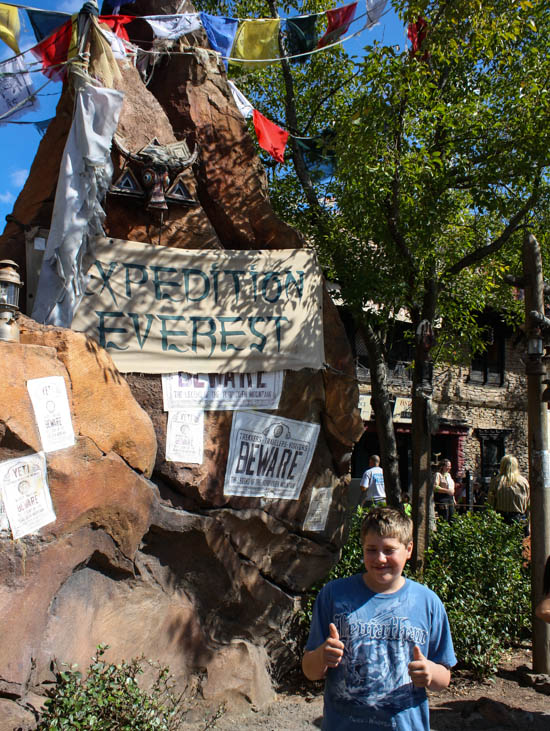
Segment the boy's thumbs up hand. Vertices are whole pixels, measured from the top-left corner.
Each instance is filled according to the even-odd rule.
[[[327,667],[334,668],[338,666],[344,654],[344,645],[340,640],[338,631],[336,627],[333,623],[329,623],[329,635],[324,644],[323,653],[324,662]]]
[[[408,666],[409,674],[415,687],[428,687],[432,680],[431,663],[422,653],[421,649],[416,644],[413,648],[413,659]]]

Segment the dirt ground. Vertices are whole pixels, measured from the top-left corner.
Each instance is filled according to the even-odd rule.
[[[531,731],[550,731],[550,680],[548,676],[536,677],[530,674],[531,663],[530,650],[525,649],[509,654],[502,663],[496,676],[490,680],[481,683],[475,682],[464,673],[455,672],[450,688],[437,693],[430,693],[430,715],[432,731],[453,731],[473,729],[481,729]],[[183,728],[204,731],[211,729],[226,731],[238,729],[257,729],[265,731],[300,731],[320,728],[322,713],[322,684],[307,684],[296,678],[294,687],[290,686],[278,695],[278,699],[261,711],[250,706],[233,711],[213,708],[208,710],[198,707],[191,711]]]

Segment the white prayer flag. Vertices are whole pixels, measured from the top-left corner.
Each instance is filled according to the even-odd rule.
[[[196,410],[173,410],[169,412],[166,440],[166,452],[165,457],[167,461],[187,463],[202,464],[203,460],[204,426],[204,411]]]
[[[244,118],[248,118],[253,116],[253,106],[231,80],[227,80],[229,85],[236,105]]]
[[[370,29],[376,25],[377,25],[380,18],[385,8],[387,0],[366,0],[367,17],[368,19],[367,28]]]
[[[49,452],[75,445],[75,438],[64,378],[60,376],[52,376],[27,380],[27,388],[33,407],[36,421],[40,435],[43,451]]]
[[[174,40],[185,34],[193,32],[202,28],[199,13],[183,13],[185,14],[169,15],[143,16],[143,20],[147,21],[153,30],[156,37],[161,39]]]
[[[6,461],[0,463],[0,485],[3,499],[13,538],[17,539],[37,531],[44,526],[56,520],[47,481],[47,470],[45,454],[40,452],[28,456]]]
[[[39,109],[39,102],[37,98],[32,96],[35,90],[24,60],[23,56],[17,56],[0,63],[0,119],[0,123],[9,119],[11,121],[29,111],[35,111]]]

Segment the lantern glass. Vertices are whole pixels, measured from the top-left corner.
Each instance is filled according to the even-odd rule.
[[[5,282],[0,281],[0,308],[3,306],[7,306],[11,309],[12,308],[18,309],[19,291],[19,286],[13,283]]]

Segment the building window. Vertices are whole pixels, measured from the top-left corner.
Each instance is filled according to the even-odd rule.
[[[501,386],[504,382],[505,360],[505,337],[504,332],[496,327],[490,327],[487,332],[487,336],[486,349],[481,353],[472,355],[469,381],[472,383],[493,386]]]

